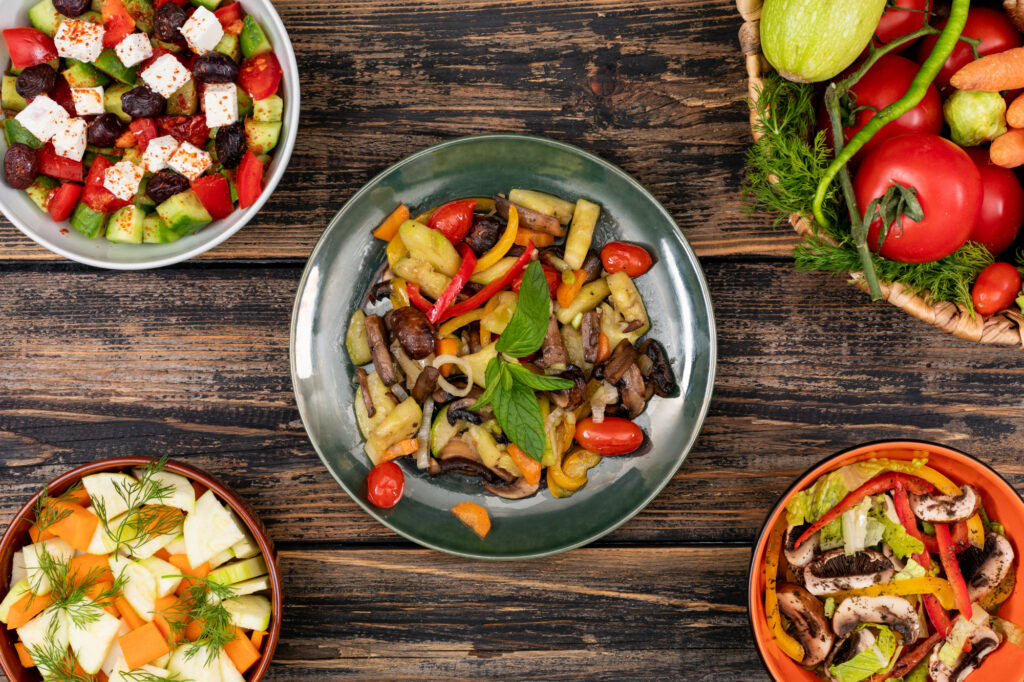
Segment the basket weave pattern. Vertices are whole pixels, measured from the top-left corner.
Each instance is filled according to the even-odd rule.
[[[918,295],[913,290],[898,282],[889,283],[881,282],[882,298],[913,316],[959,338],[980,343],[1024,347],[1024,316],[1011,310],[988,316],[972,315],[968,310],[949,302],[934,302],[926,295]],[[763,82],[762,78],[771,68],[761,52],[759,28],[762,0],[737,0],[737,7],[744,21],[739,33],[739,41],[745,60],[748,77],[748,97],[753,104],[759,95]],[[805,236],[813,230],[809,219],[801,214],[790,214],[789,221],[798,234]],[[867,286],[861,272],[850,272],[849,283],[867,292]],[[756,109],[751,107],[751,129],[755,140],[759,137]]]

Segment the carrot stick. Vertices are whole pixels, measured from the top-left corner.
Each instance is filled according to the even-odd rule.
[[[186,577],[179,585],[176,591],[177,594],[183,594],[195,582],[190,577],[204,578],[209,574],[210,570],[209,561],[194,569],[191,567],[186,554],[176,554],[171,556],[166,560],[180,570]]]
[[[29,592],[11,606],[7,624],[8,629],[15,629],[27,623],[46,608],[53,600],[52,595],[36,595]]]
[[[259,630],[254,630],[251,634],[250,638],[253,644],[258,651],[260,649],[263,641],[267,634],[267,631]]]
[[[419,446],[417,438],[411,438],[402,440],[386,449],[378,463],[389,461],[396,458],[411,454],[417,451]]]
[[[481,538],[485,538],[488,534],[491,528],[491,521],[486,509],[475,503],[466,501],[452,507],[451,512],[471,529],[478,534]]]
[[[250,639],[246,637],[240,628],[235,628],[235,639],[224,646],[224,650],[232,661],[238,671],[243,674],[257,662],[261,657],[259,650],[255,647]]]
[[[507,450],[522,473],[526,482],[532,486],[538,484],[541,476],[541,467],[540,463],[527,455],[519,448],[513,444],[509,444]]]
[[[146,622],[136,612],[129,602],[123,597],[118,597],[115,601],[115,606],[121,615],[122,618],[132,630],[142,627]]]
[[[68,502],[72,502],[80,505],[84,507],[91,505],[91,499],[84,486],[79,484],[70,489],[60,496]]]
[[[398,232],[400,225],[410,219],[410,212],[408,208],[405,204],[400,204],[373,232],[373,236],[384,241],[390,242]]]
[[[537,248],[544,248],[552,245],[555,239],[554,235],[524,227],[520,225],[515,237],[514,243],[521,246],[526,246],[528,242],[532,242]]]
[[[28,652],[27,647],[21,642],[16,642],[15,646],[18,656],[20,662],[24,668],[31,668],[35,667],[35,664]]]
[[[992,92],[1024,88],[1024,48],[1018,47],[995,54],[984,56],[967,64],[954,74],[950,82],[953,87],[962,90],[979,90]]]
[[[175,605],[183,598],[174,594],[156,600],[154,612],[154,622],[165,638],[170,640],[175,627],[181,623],[187,618],[188,610]],[[179,627],[178,635],[174,637],[175,644],[185,635]]]
[[[1013,128],[1024,128],[1024,93],[1015,98],[1008,108],[1006,115],[1006,119],[1009,126]]]
[[[1024,164],[1024,129],[1012,129],[995,139],[990,148],[990,158],[993,164],[1005,168],[1015,168]]]
[[[169,645],[161,631],[154,623],[150,622],[119,638],[118,642],[129,668],[134,669],[150,663],[155,660],[169,653]]]
[[[40,530],[40,528],[36,526],[32,526],[29,530],[29,536],[33,543],[38,543],[56,537],[53,533],[48,530]]]
[[[435,343],[435,351],[436,355],[458,355],[458,340],[454,338],[439,338]],[[453,367],[451,363],[445,363],[440,369],[441,376],[449,377]]]
[[[88,577],[91,573],[96,575],[98,581],[107,582],[113,582],[114,577],[112,572],[109,567],[109,563],[106,556],[84,554],[73,558],[70,563],[68,575],[70,581],[78,581],[83,580]]]
[[[607,336],[604,332],[599,332],[599,338],[597,360],[598,363],[603,362],[610,354],[610,342]]]

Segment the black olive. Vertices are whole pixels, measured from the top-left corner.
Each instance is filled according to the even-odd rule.
[[[94,146],[104,148],[114,147],[115,142],[125,133],[125,125],[116,115],[107,113],[101,115],[94,119],[89,126],[87,135],[88,143]]]
[[[154,34],[157,39],[166,42],[175,42],[182,39],[180,30],[188,18],[186,12],[180,7],[172,2],[167,2],[157,8],[154,14]]]
[[[238,167],[246,150],[246,139],[242,123],[238,122],[227,126],[222,126],[218,130],[215,142],[215,147],[218,160],[224,168],[233,169]]]
[[[147,195],[155,202],[159,204],[173,196],[189,189],[191,184],[185,177],[167,169],[160,171],[149,180],[147,187]]]
[[[12,188],[22,190],[27,189],[35,180],[38,174],[38,170],[36,152],[26,144],[15,143],[8,148],[4,160],[4,173],[6,181]]]
[[[219,52],[214,51],[205,54],[196,59],[192,67],[192,71],[196,80],[205,83],[230,83],[237,80],[239,73],[239,67],[231,58]]]
[[[15,85],[16,92],[25,99],[31,99],[39,95],[50,92],[54,88],[56,81],[56,72],[49,64],[39,64],[25,69],[17,77]]]
[[[73,18],[77,17],[84,13],[89,8],[91,4],[90,0],[53,0],[52,3],[57,12],[66,17]]]
[[[121,99],[123,112],[134,118],[153,118],[162,114],[164,109],[164,98],[144,84],[124,93]]]

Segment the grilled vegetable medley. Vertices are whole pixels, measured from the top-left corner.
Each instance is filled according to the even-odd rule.
[[[210,0],[42,0],[28,11],[31,26],[2,31],[12,62],[2,81],[3,125],[7,146],[4,158],[4,179],[9,186],[23,191],[57,222],[68,220],[84,236],[131,244],[173,242],[235,212],[252,206],[262,193],[264,170],[280,138],[284,102],[279,93],[283,72],[262,26],[237,3]]]
[[[982,490],[958,484],[928,465],[927,453],[917,452],[907,459],[875,458],[834,469],[794,496],[787,505],[786,515],[769,535],[765,557],[765,613],[774,642],[785,654],[825,679],[846,682],[897,680],[960,682],[984,666],[985,658],[1008,641],[1021,647],[1024,630],[996,615],[1016,587],[1015,551],[1001,524],[985,515]]]
[[[514,500],[536,494],[543,482],[555,497],[568,497],[587,483],[587,472],[603,457],[635,453],[645,441],[643,431],[633,422],[654,394],[666,396],[677,390],[669,359],[659,341],[643,338],[650,327],[649,316],[634,281],[654,265],[650,252],[635,244],[611,242],[598,249],[592,242],[602,207],[584,198],[574,202],[539,192],[515,189],[509,195],[453,201],[414,219],[403,204],[373,234],[387,243],[388,267],[369,293],[367,305],[353,312],[345,341],[360,384],[354,408],[370,459],[377,467],[368,480],[368,499],[379,507],[396,505],[404,487],[403,469],[390,460],[411,455],[416,467],[434,477],[456,473],[479,477],[487,491]],[[460,505],[457,514],[476,530],[490,525],[485,512]]]
[[[17,652],[24,668],[36,668],[44,679],[123,682],[154,682],[168,680],[236,682],[259,660],[272,615],[267,564],[259,546],[236,515],[211,491],[181,475],[166,470],[162,459],[134,471],[93,473],[61,495],[42,494],[35,505],[29,543],[14,555],[10,590],[0,605],[0,621],[17,636]]]

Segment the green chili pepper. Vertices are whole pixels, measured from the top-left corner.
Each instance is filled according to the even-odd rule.
[[[828,222],[823,213],[822,208],[829,187],[839,172],[868,141],[882,128],[889,123],[899,118],[919,104],[959,40],[966,23],[971,0],[953,0],[949,18],[931,54],[922,66],[907,92],[903,97],[886,107],[870,120],[855,136],[830,165],[818,186],[813,206],[815,218],[821,226],[827,226]]]

